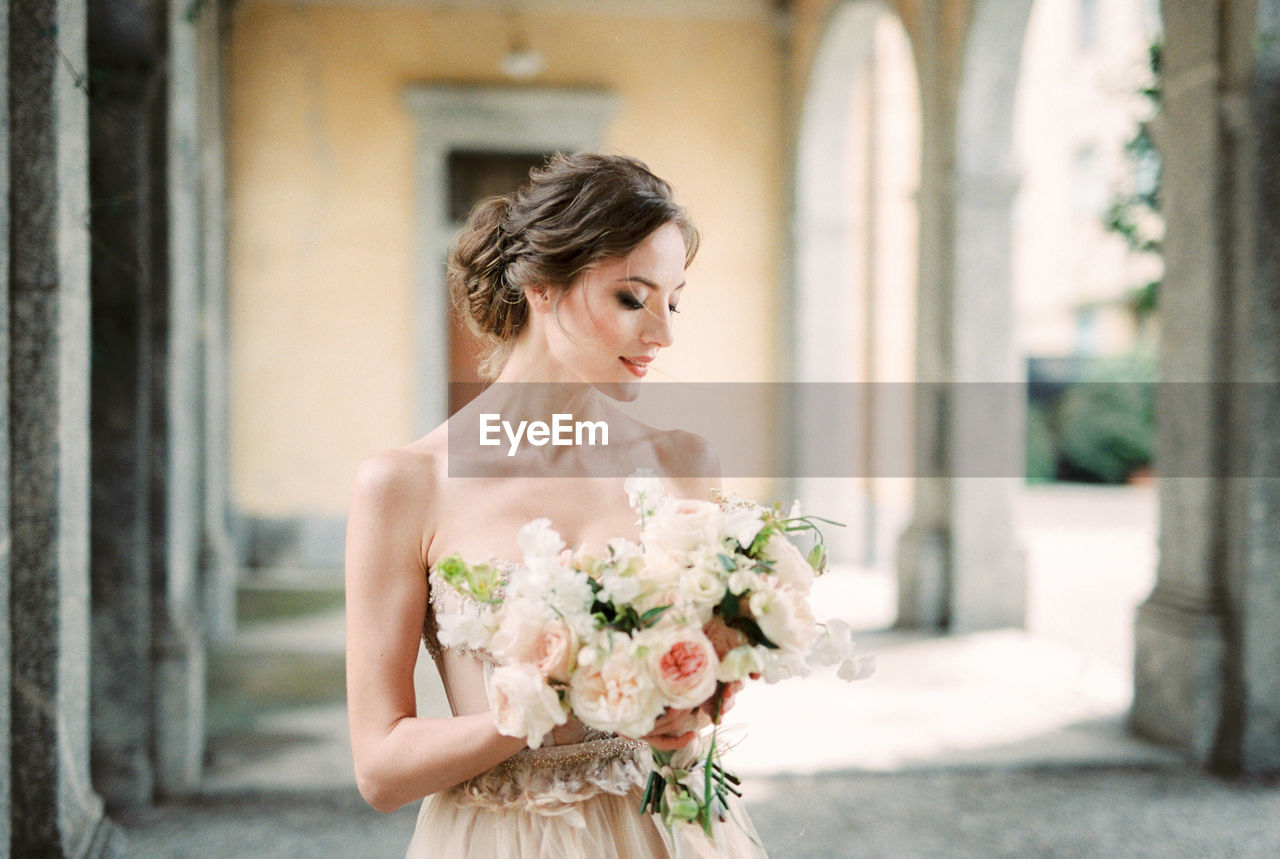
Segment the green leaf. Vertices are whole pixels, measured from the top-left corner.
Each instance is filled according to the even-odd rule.
[[[644,612],[639,618],[639,625],[644,628],[653,625],[661,614],[671,608],[671,605],[661,605],[650,609]]]
[[[737,563],[733,558],[726,554],[718,552],[717,557],[723,569],[727,572],[734,572],[737,568]]]
[[[739,597],[727,590],[719,606],[719,612],[726,622],[728,623],[737,617],[739,612]]]
[[[759,644],[771,649],[776,649],[780,647],[767,638],[755,620],[744,616],[735,618],[726,625],[743,633],[752,644]]]

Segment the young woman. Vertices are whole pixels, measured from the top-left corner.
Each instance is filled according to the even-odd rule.
[[[517,531],[532,519],[546,517],[569,545],[599,555],[612,537],[640,538],[617,465],[654,466],[668,493],[705,499],[719,480],[715,455],[692,433],[658,431],[622,415],[611,401],[633,399],[656,354],[673,342],[673,322],[685,285],[685,270],[697,248],[697,233],[665,183],[634,158],[592,154],[555,157],[512,197],[490,199],[476,206],[449,259],[449,283],[455,306],[490,348],[484,364],[495,383],[443,425],[403,448],[376,455],[360,466],[350,513],[346,558],[348,707],[355,768],[361,794],[384,812],[425,797],[408,855],[449,857],[763,855],[746,819],[717,829],[714,840],[671,834],[638,808],[649,759],[646,742],[667,750],[688,744],[709,720],[707,709],[668,711],[644,739],[601,735],[570,719],[536,751],[496,730],[486,691],[487,654],[442,648],[436,636],[435,612],[449,612],[459,598],[430,572],[448,555],[507,564],[520,558]],[[606,422],[609,428],[608,453],[569,446],[526,447],[514,463],[499,449],[477,445],[482,416],[546,420],[552,412],[572,414],[575,421]],[[437,664],[454,716],[419,718],[412,680],[420,636]]]

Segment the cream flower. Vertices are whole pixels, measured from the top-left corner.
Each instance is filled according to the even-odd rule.
[[[437,636],[442,645],[447,648],[461,646],[473,649],[485,649],[489,647],[491,637],[496,627],[497,619],[494,612],[480,609],[472,604],[464,604],[458,613],[441,613],[437,615]]]
[[[532,600],[507,598],[498,613],[498,623],[488,647],[501,663],[506,664],[532,662],[538,634],[549,619],[544,608]]]
[[[814,578],[814,571],[800,551],[791,541],[781,534],[774,534],[766,541],[764,552],[767,557],[773,560],[773,568],[777,583],[806,595],[810,592]]]
[[[849,626],[844,620],[832,619],[826,622],[824,631],[812,646],[809,657],[809,663],[822,666],[839,665],[836,676],[848,682],[868,677],[875,671],[875,658],[871,655],[861,655],[856,653]]]
[[[567,623],[559,619],[554,619],[545,624],[536,637],[532,655],[534,663],[543,677],[563,683],[568,681],[578,647],[577,636]]]
[[[748,599],[750,610],[761,630],[768,639],[783,649],[806,651],[818,636],[818,630],[806,598],[792,589],[778,586],[762,577],[761,586],[752,592]]]
[[[720,508],[711,502],[692,499],[665,498],[645,525],[645,547],[675,555],[693,552],[702,546],[719,544],[722,538]]]
[[[658,691],[630,643],[619,642],[619,647],[597,662],[592,654],[583,653],[584,657],[571,677],[569,688],[569,702],[576,716],[591,727],[632,737],[640,737],[650,732],[663,707]]]
[[[624,481],[624,490],[628,495],[630,506],[643,517],[652,515],[657,505],[663,497],[664,493],[661,482],[656,476],[653,470],[645,468],[639,468]]]
[[[725,511],[723,528],[726,535],[736,540],[744,550],[749,548],[759,533],[764,524],[761,508],[752,505],[748,505],[731,507]]]
[[[679,592],[684,601],[691,605],[713,608],[723,600],[727,588],[724,579],[713,570],[705,566],[696,566],[684,571],[679,579]]]
[[[532,565],[535,561],[546,560],[555,560],[565,544],[558,533],[550,527],[550,519],[538,518],[524,525],[517,534],[517,542],[524,555],[526,564]]]
[[[553,727],[567,722],[568,716],[556,693],[533,666],[520,664],[497,667],[487,681],[487,691],[497,730],[503,735],[524,738],[531,748],[538,748],[546,735]]]
[[[727,683],[746,679],[752,674],[762,673],[765,666],[765,659],[758,651],[763,649],[744,644],[728,651],[721,661],[717,671],[717,680]]]
[[[641,593],[641,582],[636,576],[623,574],[613,569],[607,569],[601,576],[600,580],[602,587],[598,595],[601,600],[612,603],[616,606],[623,606],[635,600]]]
[[[810,670],[803,657],[799,651],[791,650],[769,649],[762,646],[755,646],[754,650],[762,663],[761,673],[765,682],[770,684],[793,677],[801,677],[810,675]]]
[[[727,586],[729,591],[737,596],[753,590],[759,585],[759,575],[753,567],[745,567],[741,566],[727,575]]]

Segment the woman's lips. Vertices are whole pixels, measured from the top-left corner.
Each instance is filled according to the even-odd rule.
[[[652,358],[634,358],[620,357],[620,361],[625,365],[630,372],[639,378],[643,378],[648,373],[648,365],[652,360]]]

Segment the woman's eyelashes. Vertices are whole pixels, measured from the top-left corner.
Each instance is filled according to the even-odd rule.
[[[619,293],[617,297],[620,304],[625,308],[631,310],[639,310],[645,307],[644,303],[636,296],[631,293]],[[680,312],[675,304],[670,304],[667,309],[672,313],[678,313]]]

